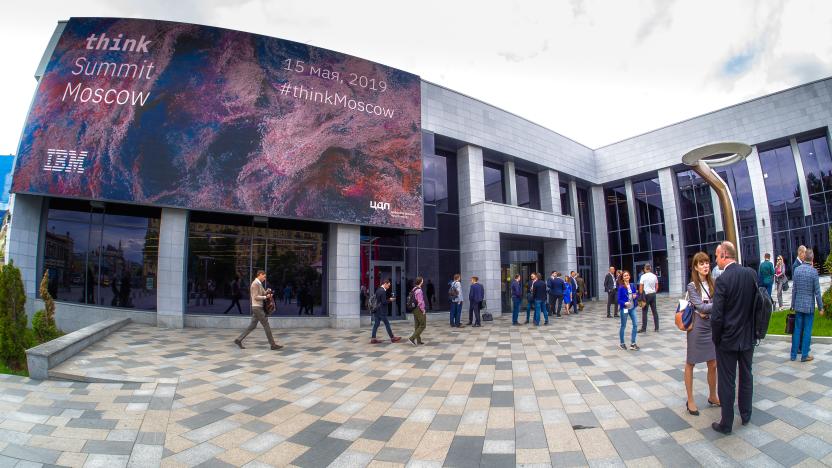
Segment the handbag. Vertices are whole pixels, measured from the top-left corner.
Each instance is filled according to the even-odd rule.
[[[693,324],[694,307],[689,301],[689,293],[687,293],[683,299],[679,299],[675,315],[675,323],[678,329],[682,331],[691,331]]]
[[[484,298],[481,302],[480,300],[480,310],[484,310],[488,308],[487,307],[486,301]]]
[[[782,287],[782,291],[788,291],[789,289],[789,281],[787,280],[783,283]]]
[[[795,313],[790,313],[786,315],[785,330],[785,334],[786,334],[790,335],[794,333],[795,323],[796,316]]]
[[[646,305],[646,300],[642,299],[639,299],[637,303],[639,308],[644,309]]]

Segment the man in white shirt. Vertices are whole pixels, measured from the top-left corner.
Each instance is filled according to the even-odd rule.
[[[642,326],[639,332],[646,333],[647,323],[647,312],[649,306],[651,308],[654,321],[655,332],[659,332],[659,319],[656,307],[656,294],[659,289],[659,284],[657,276],[651,270],[651,266],[648,264],[644,266],[644,272],[641,277],[639,283],[639,292],[644,301],[644,305],[642,309]]]

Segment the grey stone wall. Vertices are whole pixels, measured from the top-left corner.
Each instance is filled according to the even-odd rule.
[[[39,286],[40,276],[38,269],[38,249],[41,230],[41,224],[43,201],[43,197],[23,194],[13,194],[10,201],[10,208],[12,219],[9,229],[5,257],[7,262],[13,261],[15,266],[20,269],[27,299],[26,310],[30,316],[35,312],[34,300]]]
[[[328,311],[332,328],[360,328],[360,226],[337,224],[329,224],[327,273]]]
[[[157,323],[158,327],[175,328],[183,328],[185,311],[185,283],[187,251],[188,214],[186,210],[166,208],[162,210],[160,232],[158,262],[157,295]]]

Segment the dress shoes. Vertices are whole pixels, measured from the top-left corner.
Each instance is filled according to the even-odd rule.
[[[283,347],[284,346],[275,344],[276,345],[271,345],[270,349],[273,350],[279,350],[283,348]]]
[[[731,434],[732,431],[730,427],[726,427],[717,422],[713,422],[711,426],[713,430],[722,434],[727,435]]]
[[[241,349],[245,349],[245,348],[240,340],[234,340],[234,343]]]

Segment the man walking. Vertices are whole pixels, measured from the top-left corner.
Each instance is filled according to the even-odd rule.
[[[578,274],[572,270],[566,280],[569,284],[571,288],[571,305],[572,303],[571,312],[576,314],[580,313],[577,306],[579,302],[578,295],[579,297],[579,291],[578,284],[576,276]]]
[[[231,288],[232,302],[224,312],[226,315],[232,308],[236,303],[237,309],[239,314],[242,314],[240,303],[240,301],[242,294],[241,292],[240,277],[241,276],[237,275],[231,284]]]
[[[755,338],[754,333],[754,304],[758,294],[755,272],[736,263],[736,249],[732,243],[725,241],[720,244],[716,253],[717,263],[722,271],[716,282],[710,321],[712,330],[712,340],[716,349],[718,376],[718,394],[721,405],[721,421],[712,423],[713,430],[725,434],[730,434],[732,430],[736,392],[737,373],[739,373],[739,388],[738,403],[742,424],[746,425],[750,420],[752,409],[753,382],[752,373],[752,363]]]
[[[376,338],[378,327],[383,322],[392,343],[396,343],[402,339],[394,335],[392,331],[388,317],[388,306],[393,300],[392,296],[388,297],[388,292],[391,287],[391,279],[387,278],[375,292],[375,308],[373,312],[375,320],[373,324],[370,344],[378,344],[382,342]]]
[[[760,265],[758,271],[759,285],[767,289],[769,296],[771,296],[775,273],[773,264],[770,260],[771,257],[769,253],[765,253],[764,260]]]
[[[610,266],[607,274],[604,280],[604,290],[607,294],[608,298],[607,303],[607,318],[611,318],[610,307],[612,306],[616,317],[618,317],[617,292],[616,281],[616,271],[614,266]]]
[[[278,350],[284,347],[275,343],[264,307],[264,301],[268,300],[272,300],[272,291],[265,289],[263,285],[266,275],[264,271],[258,270],[255,279],[250,286],[251,304],[251,313],[252,315],[250,324],[234,342],[240,349],[245,349],[242,342],[257,326],[258,323],[262,324],[264,330],[268,341],[272,350]]]
[[[824,311],[817,270],[813,268],[814,253],[812,249],[806,249],[804,253],[804,262],[793,272],[792,299],[791,305],[795,313],[795,323],[791,347],[790,360],[795,362],[798,352],[801,354],[801,362],[807,362],[815,359],[810,354],[811,336],[813,324],[815,303],[823,316]]]
[[[647,313],[648,307],[651,309],[654,321],[654,328],[655,332],[659,332],[659,319],[656,307],[656,294],[659,289],[658,277],[651,271],[651,266],[648,264],[644,266],[644,271],[639,282],[639,291],[645,302],[642,311],[642,326],[639,332],[646,333]]]
[[[471,285],[469,291],[469,299],[470,303],[469,308],[469,320],[468,325],[473,325],[475,327],[481,327],[481,317],[480,312],[481,304],[484,299],[484,289],[482,285],[478,283],[478,277],[472,275],[471,280]]]
[[[522,301],[522,297],[523,291],[521,280],[521,275],[517,274],[514,279],[511,283],[510,288],[512,303],[512,325],[519,325],[519,315],[520,305]]]

